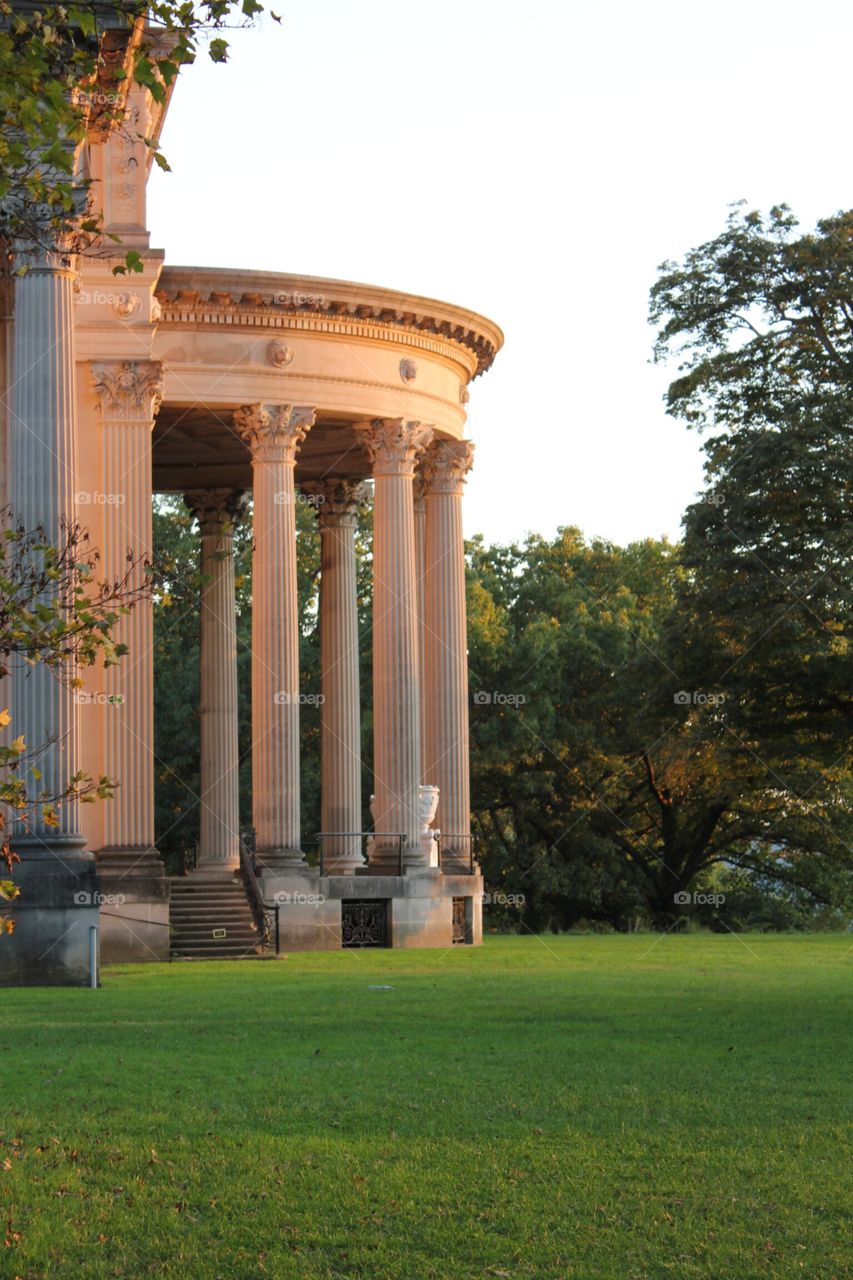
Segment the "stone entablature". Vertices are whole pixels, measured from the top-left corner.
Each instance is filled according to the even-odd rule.
[[[468,380],[489,368],[503,341],[503,333],[487,319],[465,309],[399,292],[325,278],[262,272],[234,271],[202,268],[166,267],[161,274],[156,297],[161,309],[161,326],[264,328],[360,337],[374,343],[390,342],[443,357],[466,368]],[[402,385],[417,384],[417,365],[411,361],[397,372]]]

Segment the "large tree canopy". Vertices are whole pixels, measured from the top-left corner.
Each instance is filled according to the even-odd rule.
[[[668,410],[692,425],[737,428],[770,426],[778,429],[804,410],[812,415],[831,406],[838,429],[846,417],[848,438],[853,400],[853,210],[820,221],[815,233],[799,234],[797,219],[785,205],[773,208],[767,216],[735,207],[721,236],[689,252],[682,263],[665,262],[651,291],[650,320],[660,327],[654,349],[657,360],[680,359],[680,376],[668,387]]]
[[[814,233],[801,234],[792,213],[783,205],[766,215],[735,209],[722,236],[689,253],[681,265],[666,263],[652,291],[651,320],[659,326],[656,358],[678,357],[682,365],[666,396],[670,413],[706,430],[707,490],[686,515],[684,563],[688,571],[676,625],[693,679],[726,682],[729,724],[754,742],[769,764],[784,762],[793,750],[819,765],[849,764],[853,700],[853,211],[822,220]]]

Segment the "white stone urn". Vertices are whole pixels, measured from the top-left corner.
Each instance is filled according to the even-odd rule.
[[[430,825],[436,814],[439,798],[439,786],[421,785],[419,789],[420,851],[426,866],[437,867],[439,862],[438,844],[435,838],[438,832]],[[369,805],[374,827],[376,826],[375,803],[375,795],[371,795]],[[369,858],[374,841],[373,837],[367,837],[367,853]]]
[[[434,867],[438,866],[439,857],[437,839],[438,831],[430,825],[434,820],[439,800],[439,787],[432,785],[421,785],[419,789],[421,830],[420,831],[420,844],[421,854],[425,857],[427,866]]]

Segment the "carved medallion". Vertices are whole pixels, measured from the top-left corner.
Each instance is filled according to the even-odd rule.
[[[141,300],[138,294],[127,292],[129,293],[120,293],[116,295],[112,305],[115,312],[122,319],[130,319],[140,310],[141,304]]]
[[[267,357],[269,361],[273,366],[281,368],[290,365],[294,358],[295,354],[294,349],[288,344],[277,340],[273,340],[268,344],[267,351]]]

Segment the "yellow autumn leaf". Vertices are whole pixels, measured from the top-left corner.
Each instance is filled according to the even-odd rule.
[[[3,709],[0,713],[0,728],[5,727],[11,723],[11,716],[8,709]]]

